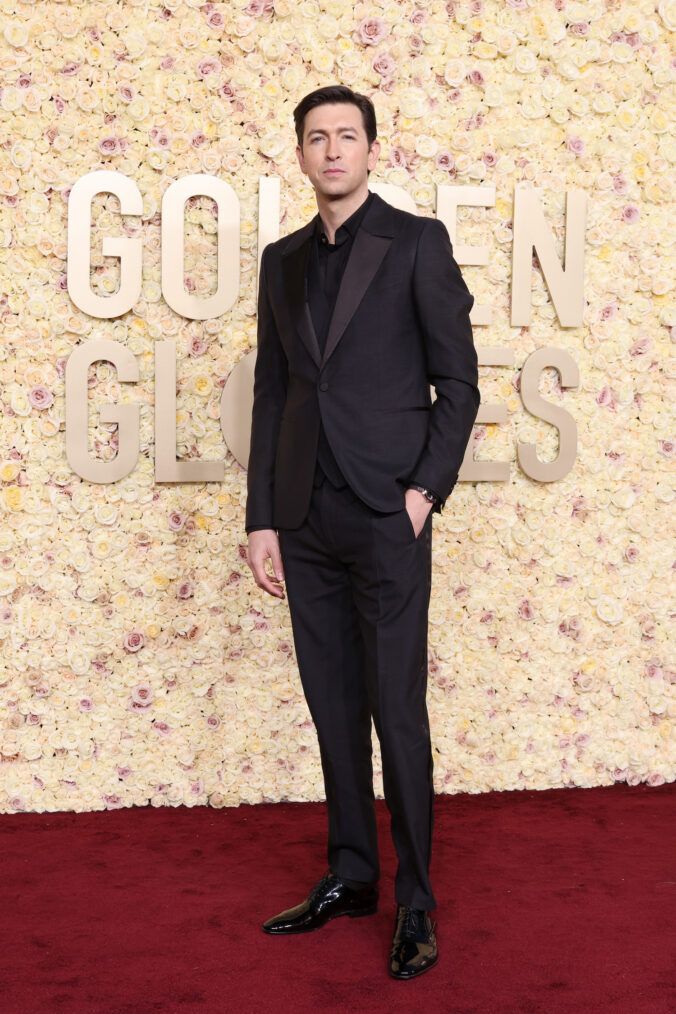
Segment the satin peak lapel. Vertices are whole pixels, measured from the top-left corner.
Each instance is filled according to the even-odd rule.
[[[352,248],[342,278],[329,328],[324,355],[321,364],[323,366],[335,349],[357,309],[377,271],[392,241],[392,236],[375,235],[367,231],[363,223],[354,239]]]
[[[282,273],[289,311],[292,321],[301,338],[317,367],[321,365],[321,353],[312,321],[308,303],[306,299],[305,282],[306,263],[315,222],[311,222],[306,228],[307,236],[303,239],[282,257]]]

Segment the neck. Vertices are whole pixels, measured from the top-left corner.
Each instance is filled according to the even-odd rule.
[[[365,182],[362,188],[347,195],[332,199],[316,192],[318,211],[325,229],[327,237],[330,243],[335,243],[335,234],[340,225],[348,219],[361,205],[369,195],[368,184]]]

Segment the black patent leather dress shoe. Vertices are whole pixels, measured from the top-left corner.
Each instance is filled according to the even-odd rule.
[[[436,923],[432,923],[428,911],[408,907],[398,904],[392,946],[389,962],[390,975],[399,979],[410,979],[426,971],[435,965],[439,959],[435,933]]]
[[[376,885],[370,885],[357,889],[351,888],[329,870],[315,885],[307,898],[298,905],[270,918],[263,923],[263,931],[272,934],[285,934],[314,931],[331,919],[344,915],[355,917],[370,915],[377,911],[378,889]]]

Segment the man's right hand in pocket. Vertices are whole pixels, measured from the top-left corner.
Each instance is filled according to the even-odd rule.
[[[257,585],[275,597],[284,598],[285,596],[282,584],[284,576],[277,532],[273,529],[261,529],[249,533],[248,540],[247,561]],[[268,574],[265,563],[270,559],[273,571],[273,575]]]

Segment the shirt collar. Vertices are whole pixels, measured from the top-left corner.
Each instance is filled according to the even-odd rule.
[[[349,218],[339,226],[336,231],[335,240],[335,246],[341,245],[349,236],[354,238],[367,209],[373,200],[374,192],[369,192],[368,196]],[[323,245],[329,245],[326,240],[324,226],[320,215],[318,213],[317,217],[315,233],[318,241]]]

